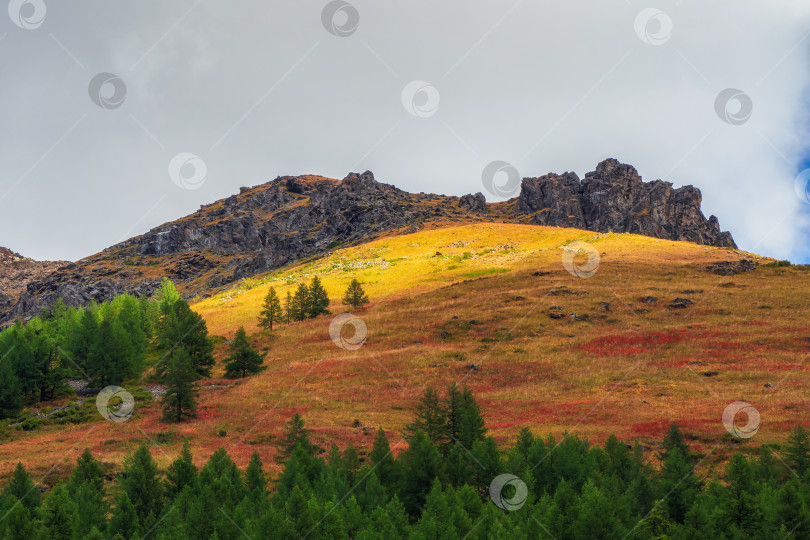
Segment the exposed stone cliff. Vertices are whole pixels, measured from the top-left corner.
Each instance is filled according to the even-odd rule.
[[[359,243],[388,232],[414,230],[432,221],[506,221],[577,228],[603,232],[626,232],[724,247],[736,247],[729,232],[721,232],[716,218],[702,216],[700,190],[689,185],[675,190],[667,181],[644,182],[633,167],[609,158],[581,180],[574,173],[554,174],[523,180],[519,197],[502,203],[487,203],[481,193],[459,197],[408,193],[393,186],[377,182],[371,172],[349,175],[341,181],[315,176],[281,177],[201,208],[198,212],[154,229],[87,258],[25,283],[25,291],[3,304],[0,296],[0,321],[31,316],[61,297],[68,306],[108,300],[120,293],[151,294],[165,275],[177,283],[186,298],[204,294],[247,276],[265,272],[306,257],[321,254],[340,245]]]

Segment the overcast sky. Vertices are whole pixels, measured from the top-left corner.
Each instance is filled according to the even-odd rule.
[[[11,0],[7,17],[0,14],[0,62],[4,81],[0,89],[0,244],[37,259],[77,259],[191,212],[201,205],[279,176],[313,173],[342,179],[349,171],[373,170],[378,180],[409,190],[459,195],[483,190],[489,202],[502,199],[484,191],[481,170],[495,159],[511,163],[523,177],[575,170],[581,177],[607,156],[635,165],[645,180],[662,179],[701,188],[705,215],[716,214],[744,250],[807,262],[810,205],[797,194],[794,181],[808,155],[808,109],[810,2],[742,0],[640,2],[635,0],[411,1],[352,0],[351,4],[324,1],[106,0]]]

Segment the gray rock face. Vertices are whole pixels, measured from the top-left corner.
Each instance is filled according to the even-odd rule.
[[[603,232],[627,232],[710,245],[734,247],[730,233],[721,233],[716,218],[705,219],[700,209],[701,193],[690,185],[676,190],[667,182],[644,183],[633,167],[607,159],[581,181],[574,172],[523,179],[520,197],[501,203],[487,204],[482,193],[460,197],[409,193],[376,181],[372,172],[350,174],[341,181],[312,176],[281,177],[261,186],[240,189],[240,193],[208,205],[189,216],[161,226],[31,282],[15,301],[0,296],[0,323],[36,314],[60,297],[69,307],[104,301],[126,292],[138,296],[154,292],[164,275],[174,280],[184,297],[203,296],[234,281],[281,267],[300,259],[325,253],[334,247],[360,243],[393,231],[413,232],[429,221],[482,221],[495,220],[577,228]]]
[[[721,231],[716,217],[705,218],[701,211],[702,196],[697,188],[690,186],[674,189],[671,183],[662,181],[644,182],[632,166],[620,163],[613,158],[599,164],[594,172],[587,173],[582,181],[574,173],[552,174],[537,178],[523,179],[518,205],[520,212],[530,214],[532,223],[543,225],[558,225],[602,232],[626,232],[660,238],[689,241],[700,244],[727,247],[736,247],[730,233]]]
[[[485,196],[479,192],[473,195],[469,194],[462,196],[459,200],[459,208],[474,213],[486,213],[487,210]]]

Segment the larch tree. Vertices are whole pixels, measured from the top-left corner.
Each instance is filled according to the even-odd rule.
[[[184,350],[191,359],[193,365],[198,378],[210,377],[211,369],[214,365],[213,344],[209,338],[206,322],[202,317],[191,309],[186,301],[179,299],[171,303],[166,304],[157,323],[156,332],[156,340],[157,348],[164,354],[164,358],[156,367],[157,376],[163,377],[169,363],[179,350]]]
[[[310,296],[309,289],[306,284],[302,282],[298,286],[292,299],[290,310],[291,319],[298,321],[303,321],[309,316],[310,310]]]
[[[323,314],[329,314],[329,305],[330,301],[327,293],[321,282],[320,277],[314,276],[309,287],[309,306],[308,315],[311,319]]]
[[[165,395],[163,399],[164,420],[178,422],[190,417],[196,416],[197,381],[198,375],[191,357],[185,349],[180,348],[168,359],[164,376],[164,380],[167,386]]]
[[[273,330],[273,325],[281,320],[283,313],[279,297],[274,287],[271,286],[264,300],[259,320],[259,325],[266,330],[271,331]]]
[[[263,362],[266,354],[261,354],[252,348],[246,334],[244,327],[240,327],[237,331],[235,336],[230,346],[230,355],[226,360],[226,371],[225,376],[229,378],[238,378],[243,377],[260,372],[263,368]]]
[[[288,324],[294,319],[292,310],[293,308],[292,294],[288,289],[286,296],[284,307],[284,315],[286,323]]]
[[[357,309],[369,303],[369,299],[362,287],[361,283],[356,278],[351,281],[348,287],[343,298],[343,304],[354,309]]]

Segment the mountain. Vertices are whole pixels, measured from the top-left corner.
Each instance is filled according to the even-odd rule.
[[[453,383],[470,388],[480,404],[488,431],[500,445],[512,444],[523,426],[543,438],[572,433],[600,445],[613,433],[624,443],[638,442],[647,458],[654,462],[671,421],[679,424],[693,453],[706,457],[696,471],[711,477],[732,453],[764,445],[783,449],[787,430],[807,422],[808,369],[810,305],[796,291],[806,290],[810,267],[786,266],[733,250],[630,234],[608,234],[556,227],[480,221],[442,224],[336,249],[227,286],[191,307],[203,317],[215,343],[213,378],[200,381],[198,417],[178,425],[162,423],[163,405],[144,391],[161,391],[148,377],[122,385],[136,397],[135,415],[122,425],[96,414],[96,399],[88,399],[72,414],[85,414],[77,425],[66,421],[59,409],[82,399],[72,396],[31,407],[26,415],[48,415],[37,429],[8,426],[0,450],[0,476],[11,475],[20,456],[37,479],[52,473],[50,484],[69,475],[71,448],[86,447],[116,472],[127,453],[145,441],[161,441],[153,454],[163,471],[190,441],[198,464],[223,445],[241,468],[256,450],[274,478],[280,473],[277,450],[291,415],[301,413],[315,443],[327,449],[334,443],[343,451],[352,443],[362,459],[370,452],[378,427],[387,431],[395,455],[408,447],[401,434],[427,384],[443,393]],[[271,333],[259,329],[257,319],[270,286],[282,297],[318,275],[331,301],[331,315],[276,325]],[[243,326],[254,349],[267,354],[263,373],[243,379],[224,379],[230,337]],[[750,442],[731,437],[723,419],[724,409],[738,399],[751,404],[762,413],[760,430]],[[347,309],[340,301],[351,279],[362,281],[371,303],[353,313],[364,323],[334,333],[336,316]],[[601,255],[591,278],[575,276],[566,265],[564,245],[580,239]],[[360,349],[341,347],[338,335],[351,339],[358,330],[368,338]],[[745,426],[748,417],[739,415],[736,426]]]
[[[356,244],[393,232],[413,232],[437,222],[508,222],[578,228],[600,232],[626,232],[720,247],[736,247],[730,233],[721,232],[716,217],[705,218],[701,211],[701,191],[689,185],[675,190],[669,181],[644,182],[633,167],[608,158],[582,179],[572,172],[523,179],[519,196],[504,202],[487,203],[481,193],[459,197],[420,193],[412,194],[376,181],[372,172],[352,173],[341,181],[318,176],[285,176],[252,188],[242,188],[238,194],[202,207],[199,211],[111,247],[98,254],[60,268],[49,275],[29,283],[14,305],[1,311],[0,322],[32,316],[60,297],[70,306],[111,299],[124,291],[137,295],[152,293],[165,275],[171,278],[185,297],[205,297],[228,284],[305,258],[324,254],[337,247]]]
[[[16,304],[21,293],[26,290],[27,285],[33,281],[41,280],[60,267],[70,263],[63,261],[37,261],[23,256],[4,247],[0,247],[0,312],[9,310]]]

